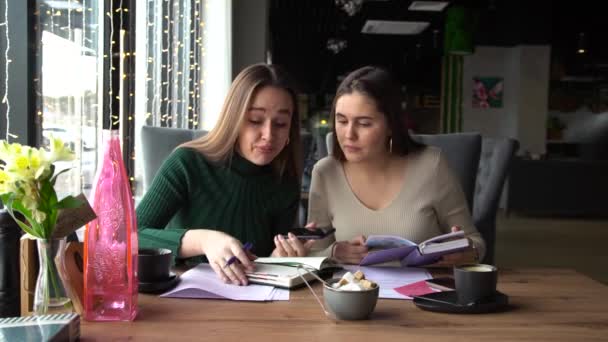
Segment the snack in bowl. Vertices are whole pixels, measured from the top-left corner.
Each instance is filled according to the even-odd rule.
[[[348,271],[341,279],[332,279],[323,287],[324,299],[326,306],[334,314],[337,319],[348,320],[353,320],[368,319],[375,308],[379,294],[379,286],[374,282],[365,278],[363,272],[359,271],[354,274]]]
[[[361,291],[370,290],[378,286],[376,283],[368,279],[366,279],[364,273],[359,270],[353,274],[354,273],[349,272],[345,273],[341,279],[337,282],[331,285],[335,289],[349,291]]]

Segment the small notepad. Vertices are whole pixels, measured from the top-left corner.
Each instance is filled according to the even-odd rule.
[[[248,279],[253,283],[271,285],[290,289],[305,285],[302,277],[308,281],[312,281],[316,279],[312,273],[330,272],[341,268],[333,259],[322,257],[278,257],[274,258],[259,258],[255,260],[256,270],[247,274]],[[300,264],[303,268],[297,269]]]
[[[69,342],[78,340],[80,336],[80,318],[78,314],[72,313],[66,314],[57,314],[21,317],[13,317],[0,319],[0,341],[65,341]]]

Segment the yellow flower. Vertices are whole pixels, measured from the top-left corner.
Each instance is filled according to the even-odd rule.
[[[6,172],[4,170],[0,169],[0,194],[11,193],[9,192],[14,192],[14,189],[10,175]]]
[[[22,153],[23,147],[21,144],[16,143],[12,143],[9,148],[9,152],[14,155],[18,155]]]
[[[50,138],[51,141],[50,146],[50,154],[49,161],[52,163],[56,161],[71,161],[75,159],[75,154],[68,148],[66,148],[64,142],[60,138],[56,138],[52,136]]]
[[[1,142],[0,140],[0,160],[6,161],[8,158],[10,154],[9,152],[10,146],[10,145],[6,140],[2,140]]]
[[[17,156],[14,161],[14,164],[16,167],[17,172],[25,172],[29,167],[29,161],[27,157],[22,155],[18,156]]]
[[[46,151],[37,149],[31,149],[29,152],[29,163],[35,179],[39,179],[43,176],[48,174],[50,171],[50,167],[51,163],[47,160],[46,155]]]
[[[46,238],[50,237],[55,226],[55,220],[57,213],[60,209],[55,201],[50,199],[56,198],[56,193],[51,183],[51,178],[54,172],[52,166],[55,161],[70,161],[74,159],[74,153],[59,139],[51,137],[51,145],[49,151],[15,143],[10,144],[4,140],[0,141],[0,194],[5,205],[14,207],[18,204],[20,209],[14,209],[22,213],[29,224],[29,228],[22,228],[27,232],[40,238]]]

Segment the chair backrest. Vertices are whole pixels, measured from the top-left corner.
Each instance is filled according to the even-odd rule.
[[[330,133],[326,134],[326,143],[327,155],[332,155],[334,150],[333,132],[328,132]]]
[[[143,126],[141,132],[144,169],[144,189],[147,190],[158,170],[164,161],[177,146],[188,141],[195,139],[204,135],[207,131],[161,127]]]
[[[483,262],[493,264],[495,251],[494,249],[496,236],[496,216],[503,187],[508,174],[515,154],[520,144],[515,139],[501,139],[483,138],[481,155],[475,190],[474,200],[473,217],[475,225],[485,239],[487,247],[486,256]]]

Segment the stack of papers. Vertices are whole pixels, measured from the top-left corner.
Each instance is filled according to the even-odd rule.
[[[173,289],[161,295],[161,297],[188,298],[215,299],[222,299],[242,301],[289,301],[289,290],[271,286],[251,284],[247,286],[241,286],[223,283],[208,264],[199,264],[199,265],[182,274],[180,283]],[[381,289],[378,297],[392,299],[412,299],[394,289],[404,287],[402,286],[433,278],[425,269],[402,267],[377,267],[350,265],[345,265],[343,271],[335,273],[333,277],[339,277],[347,271],[355,272],[360,269],[367,278],[377,283]]]
[[[223,283],[208,264],[200,264],[182,274],[180,283],[173,289],[161,295],[161,297],[188,298],[225,299],[241,301],[262,301],[289,300],[289,290],[280,289],[272,286],[258,285],[251,284],[247,286],[241,286]]]
[[[424,280],[430,279],[433,277],[425,269],[405,267],[377,267],[350,265],[345,265],[344,267],[345,271],[341,273],[348,271],[355,273],[358,269],[364,273],[366,278],[376,282],[379,286],[379,298],[394,299],[412,299],[411,297],[401,294],[394,289],[410,284]],[[343,275],[338,273],[333,276],[337,277]]]

